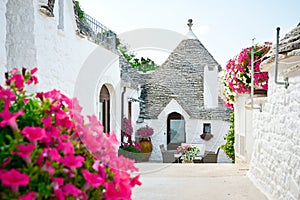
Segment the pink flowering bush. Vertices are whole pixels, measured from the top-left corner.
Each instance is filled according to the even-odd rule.
[[[154,132],[153,128],[152,128],[147,125],[146,126],[139,128],[136,132],[136,137],[141,138],[148,138],[154,134]]]
[[[225,72],[221,75],[221,79],[223,86],[223,95],[224,103],[228,108],[233,108],[233,103],[237,94],[241,94],[250,92],[251,82],[251,57],[252,47],[249,47],[242,50],[238,56],[233,59],[230,59],[227,64]],[[262,57],[270,50],[271,43],[267,42],[262,45],[254,45],[254,84],[256,88],[261,88],[264,90],[268,90],[268,72],[261,72],[259,66],[262,61]]]
[[[124,134],[124,136],[131,137],[133,132],[133,128],[131,123],[129,119],[125,117],[124,116],[122,123],[122,131]]]
[[[200,154],[200,149],[194,145],[186,145],[184,146],[178,146],[177,148],[177,152],[181,154],[182,154],[182,158],[185,160],[194,160],[196,156]]]
[[[0,199],[14,199],[23,200],[46,199],[130,199],[132,187],[140,185],[139,176],[131,177],[129,173],[138,170],[134,165],[134,161],[117,155],[116,148],[119,144],[114,133],[103,133],[103,127],[94,116],[88,116],[89,123],[84,125],[84,118],[81,114],[81,108],[76,99],[70,99],[56,90],[45,92],[39,92],[35,94],[27,94],[25,90],[26,85],[37,84],[38,80],[34,75],[37,69],[28,71],[24,68],[20,73],[16,68],[6,74],[6,86],[0,86]]]

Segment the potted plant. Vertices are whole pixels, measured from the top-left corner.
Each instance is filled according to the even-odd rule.
[[[142,150],[141,152],[141,147],[139,143],[135,142],[130,142],[132,143],[122,143],[118,151],[119,156],[122,155],[125,157],[135,160],[137,162],[141,162],[143,160],[144,156]]]
[[[144,161],[148,161],[150,157],[152,150],[152,146],[151,137],[154,133],[154,132],[153,128],[152,128],[147,125],[146,126],[139,128],[136,133],[136,137],[140,140],[139,141],[141,148],[141,150],[144,154]]]
[[[135,142],[132,141],[132,137],[133,129],[132,125],[129,119],[125,117],[124,117],[122,121],[122,129],[121,127],[123,138],[120,148],[119,146],[118,154],[123,156],[134,160],[137,162],[141,162],[143,159],[143,155],[139,143]]]
[[[123,137],[123,141],[125,136],[125,139],[127,139],[127,142],[130,143],[131,143],[131,139],[133,131],[133,128],[131,122],[128,118],[124,117],[122,121],[122,126],[121,130],[123,134],[122,133]]]
[[[204,132],[204,133],[200,135],[200,138],[206,141],[211,140],[209,139],[213,138],[213,135],[212,134],[208,132]]]
[[[193,163],[193,159],[194,160],[196,156],[200,154],[200,149],[197,147],[193,145],[184,145],[186,146],[181,146],[177,147],[177,152],[182,154],[181,158],[182,158],[184,163]]]

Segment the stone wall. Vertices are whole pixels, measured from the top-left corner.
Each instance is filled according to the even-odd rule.
[[[263,107],[263,112],[256,111],[253,117],[254,121],[254,136],[255,140],[249,176],[270,199],[287,199],[300,200],[300,114],[300,72],[298,71],[291,75],[289,77],[290,86],[286,90],[283,85],[275,85],[273,75],[275,71],[271,71],[270,74],[268,97],[267,101]]]
[[[271,199],[277,199],[281,200],[285,199],[296,200],[300,200],[300,22],[299,25],[286,34],[280,41],[278,47],[278,80],[281,84],[275,84],[274,77],[276,65],[274,61],[276,56],[276,44],[271,48],[261,65],[262,70],[269,72],[269,83],[268,96],[266,102],[262,108],[262,112],[253,111],[253,128],[254,140],[253,153],[250,167],[249,176],[256,185]],[[288,78],[289,85],[286,89],[283,79]]]

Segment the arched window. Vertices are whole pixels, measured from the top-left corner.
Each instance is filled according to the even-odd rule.
[[[103,85],[100,92],[99,103],[99,119],[102,124],[104,127],[104,132],[109,132],[110,130],[110,95],[108,89],[105,85]]]

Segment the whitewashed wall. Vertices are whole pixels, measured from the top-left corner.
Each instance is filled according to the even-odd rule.
[[[1,1],[0,2],[0,23],[2,28],[0,30],[0,84],[3,84],[4,82],[4,74],[6,71],[6,51],[5,47],[6,37],[6,4],[7,0],[3,0]]]
[[[273,68],[269,73],[269,88],[267,101],[263,107],[262,113],[255,111],[253,118],[254,122],[253,123],[255,142],[254,141],[253,153],[250,167],[249,176],[254,183],[271,199],[282,199],[300,200],[300,72],[298,67],[298,70],[288,74],[290,85],[287,90],[281,85],[274,85],[274,73]]]
[[[253,136],[252,119],[253,111],[245,108],[246,105],[249,101],[249,94],[245,94],[243,95],[238,95],[235,103],[234,104],[234,111],[235,121],[234,125],[235,133],[235,159],[236,163],[244,162],[249,163],[251,159],[253,146]]]
[[[211,67],[205,66],[204,69],[204,103],[205,107],[210,108],[216,108],[218,105],[218,67]]]
[[[54,89],[59,89],[65,94],[71,97],[76,96],[83,107],[83,115],[89,115],[98,113],[97,103],[99,98],[99,93],[102,85],[107,84],[112,97],[111,106],[111,129],[116,131],[120,138],[120,130],[118,126],[120,123],[120,118],[115,116],[120,116],[120,75],[118,55],[99,46],[90,41],[86,38],[79,37],[76,33],[77,28],[75,20],[72,0],[63,1],[63,28],[58,29],[59,21],[59,9],[62,9],[59,5],[59,1],[55,1],[54,17],[49,17],[42,14],[39,11],[41,5],[48,2],[44,0],[26,0],[22,1],[14,0],[9,0],[6,5],[2,0],[0,3],[0,19],[1,25],[7,23],[6,29],[0,29],[0,64],[8,66],[10,68],[16,67],[21,68],[25,66],[29,68],[39,67],[37,74],[40,83],[37,90],[42,91],[46,91]],[[6,16],[1,13],[5,13],[5,9],[7,9]],[[4,48],[2,44],[5,44]]]
[[[74,95],[74,85],[80,69],[90,54],[96,49],[97,45],[89,41],[85,38],[81,38],[75,34],[76,29],[77,29],[74,15],[73,4],[71,0],[64,1],[64,30],[58,29],[58,24],[59,18],[58,11],[59,7],[58,2],[60,1],[55,1],[55,17],[48,17],[38,12],[41,0],[37,1],[34,1],[35,27],[35,45],[37,53],[37,65],[39,68],[40,82],[44,84],[39,88],[43,90],[47,89],[58,88],[69,95]]]

